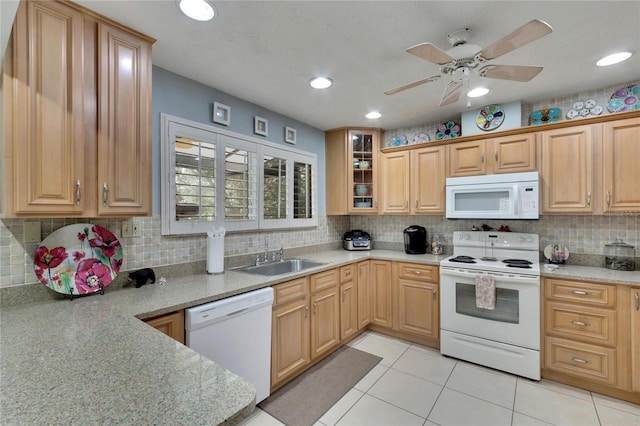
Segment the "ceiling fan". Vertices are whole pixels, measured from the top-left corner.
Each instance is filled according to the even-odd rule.
[[[441,75],[436,75],[401,86],[384,92],[387,96],[428,83],[438,80],[443,75],[449,75],[451,79],[445,88],[439,104],[441,107],[455,102],[459,99],[464,83],[468,81],[472,72],[476,72],[480,77],[526,82],[535,77],[544,68],[533,66],[503,65],[494,65],[486,63],[540,38],[552,32],[551,26],[540,20],[534,19],[483,49],[480,46],[468,43],[470,32],[469,28],[459,29],[447,36],[452,48],[445,52],[432,44],[427,42],[408,48],[407,52],[440,66]]]

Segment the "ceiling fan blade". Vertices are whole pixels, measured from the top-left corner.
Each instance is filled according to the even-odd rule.
[[[384,92],[385,95],[392,95],[399,92],[410,89],[414,87],[434,81],[440,78],[439,74],[438,76],[433,76],[417,81],[411,83],[400,87],[389,90]]]
[[[444,106],[455,102],[459,99],[462,87],[463,87],[463,82],[451,81],[446,86],[439,104],[439,106]]]
[[[524,25],[485,48],[480,53],[481,57],[487,60],[494,59],[540,38],[552,32],[552,27],[543,21],[535,19]]]
[[[489,65],[478,70],[479,76],[489,78],[525,82],[529,81],[542,71],[543,67],[531,66],[500,65]]]
[[[407,52],[426,60],[439,65],[443,65],[456,60],[444,51],[432,44],[427,42],[408,48]]]

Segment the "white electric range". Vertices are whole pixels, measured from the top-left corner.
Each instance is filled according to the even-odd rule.
[[[540,380],[540,290],[539,239],[537,234],[475,231],[456,231],[453,235],[453,255],[440,262],[441,326],[441,353],[536,380]],[[476,277],[479,273],[490,275],[495,283],[495,309],[477,308],[476,303]]]

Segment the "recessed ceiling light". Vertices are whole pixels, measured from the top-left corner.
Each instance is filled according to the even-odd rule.
[[[483,87],[479,87],[471,90],[467,92],[467,96],[472,98],[479,97],[483,96],[489,93],[489,89]]]
[[[318,89],[325,89],[331,86],[333,82],[330,78],[324,77],[318,77],[310,80],[310,83],[311,87]]]
[[[373,111],[368,113],[364,116],[368,119],[376,119],[381,117],[382,115],[381,113],[376,111]]]
[[[618,52],[607,56],[602,58],[596,62],[596,66],[607,66],[616,64],[621,62],[631,57],[633,52],[626,51],[624,52]]]
[[[182,12],[187,16],[192,19],[199,21],[208,21],[212,19],[215,15],[215,10],[213,4],[207,0],[179,0],[179,6]]]

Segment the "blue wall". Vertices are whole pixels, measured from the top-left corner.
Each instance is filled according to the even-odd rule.
[[[165,113],[242,134],[264,139],[270,142],[291,146],[284,142],[284,127],[296,128],[296,148],[317,154],[318,177],[318,214],[325,214],[325,140],[323,131],[230,95],[192,80],[158,67],[153,66],[152,134],[153,178],[153,214],[160,214],[160,181],[160,114]],[[229,127],[212,122],[212,111],[214,101],[227,105],[231,110],[231,122]],[[254,116],[259,116],[268,120],[268,137],[253,134],[254,127]]]

